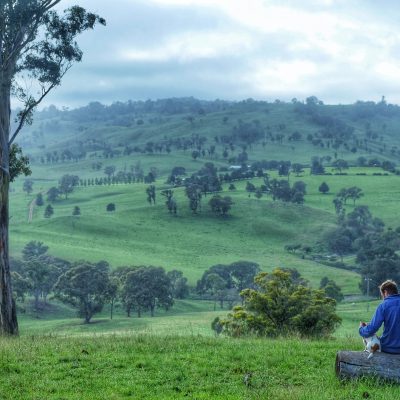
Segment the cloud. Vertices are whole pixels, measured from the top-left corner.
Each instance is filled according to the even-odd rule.
[[[378,99],[385,93],[389,101],[400,103],[399,86],[396,82],[400,71],[400,35],[397,30],[400,7],[392,0],[385,3],[390,12],[383,10],[380,4],[372,0],[310,0],[303,2],[295,0],[184,0],[118,0],[113,2],[92,0],[81,0],[81,5],[107,18],[107,27],[97,27],[94,32],[85,33],[79,41],[84,53],[83,62],[72,69],[60,88],[50,96],[47,102],[73,106],[93,100],[99,100],[108,103],[119,100],[156,98],[189,95],[210,99],[214,98],[239,99],[251,97],[271,100],[278,98],[289,100],[293,97],[303,99],[313,94],[327,102],[351,103],[359,99]],[[75,4],[76,0],[66,0],[61,3],[63,8]]]

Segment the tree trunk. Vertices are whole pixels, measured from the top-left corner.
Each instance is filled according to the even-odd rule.
[[[365,352],[345,351],[338,351],[336,358],[336,375],[342,379],[349,379],[364,376],[372,376],[395,382],[400,383],[400,355],[396,355],[385,353],[375,353],[369,360],[368,357],[369,353]]]
[[[4,78],[4,76],[0,76],[0,173],[0,335],[18,335],[18,327],[15,303],[12,296],[11,279],[9,259],[9,243],[8,239],[9,217],[9,148],[8,143],[10,131],[10,85]]]

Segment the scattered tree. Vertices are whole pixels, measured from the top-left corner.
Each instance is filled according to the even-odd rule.
[[[177,204],[173,196],[173,191],[169,189],[168,189],[161,191],[161,195],[165,197],[166,199],[166,206],[170,214],[171,213],[172,213],[176,215],[177,211]]]
[[[59,189],[55,187],[51,187],[47,192],[47,200],[50,202],[55,202],[60,194],[60,193]]]
[[[326,182],[322,182],[322,183],[319,187],[319,192],[323,194],[327,194],[328,193],[330,189],[327,183]]]
[[[112,175],[113,177],[116,170],[116,167],[112,165],[108,166],[107,165],[104,169],[105,176],[106,174],[109,179]]]
[[[78,263],[59,277],[54,287],[56,297],[63,302],[78,308],[78,315],[84,318],[85,323],[89,323],[93,315],[101,311],[107,298],[108,289],[110,282],[108,272],[108,264],[104,263],[92,264],[86,262],[82,263]]]
[[[43,196],[42,193],[38,193],[36,197],[35,204],[38,206],[43,206],[44,204]]]
[[[108,205],[107,203],[106,210],[108,212],[114,212],[116,209],[115,203],[109,203]]]
[[[54,210],[52,206],[49,204],[48,204],[44,212],[44,216],[45,218],[49,218],[54,214]]]
[[[29,195],[33,190],[33,181],[30,179],[25,179],[23,185],[23,191],[24,191]]]
[[[156,200],[156,189],[154,185],[151,185],[146,188],[147,200],[150,204],[155,204]]]
[[[122,289],[122,296],[124,304],[136,310],[139,318],[141,315],[142,311],[150,310],[151,316],[154,316],[155,307],[160,306],[169,309],[173,304],[173,299],[171,289],[171,283],[164,270],[160,268],[149,266],[151,267],[140,267],[127,274]]]
[[[66,174],[67,175],[63,175],[59,183],[59,191],[60,193],[65,195],[65,199],[67,199],[69,194],[73,192],[75,185],[76,187],[79,183],[79,177],[74,175],[70,175]]]
[[[220,215],[226,215],[229,211],[230,210],[233,203],[231,197],[227,196],[223,197],[219,195],[214,195],[209,201],[209,205],[211,209],[215,214]]]

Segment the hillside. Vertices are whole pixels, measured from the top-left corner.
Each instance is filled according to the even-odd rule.
[[[11,195],[11,253],[17,257],[25,244],[31,240],[40,240],[50,247],[50,254],[70,260],[108,261],[113,267],[124,265],[153,265],[182,270],[192,284],[212,265],[243,260],[256,261],[265,271],[279,266],[296,268],[316,286],[323,275],[336,279],[346,293],[358,293],[358,278],[355,273],[326,266],[286,252],[283,248],[289,244],[316,246],[323,236],[335,223],[333,196],[343,187],[357,185],[365,192],[361,202],[369,206],[372,213],[394,229],[400,224],[397,214],[398,178],[394,173],[398,156],[396,131],[400,123],[400,108],[385,103],[359,102],[353,105],[324,106],[318,99],[308,97],[307,102],[271,103],[249,100],[235,103],[222,101],[208,102],[188,98],[140,102],[116,103],[110,106],[93,103],[77,110],[61,110],[51,107],[36,114],[34,124],[20,136],[24,151],[31,156],[33,192],[27,196],[22,190],[23,177],[15,183]],[[207,206],[208,198],[204,197],[202,212],[194,216],[188,207],[183,187],[173,188],[179,211],[175,217],[168,214],[160,191],[171,186],[165,182],[176,165],[186,170],[186,177],[198,170],[207,162],[212,162],[222,175],[230,172],[229,165],[245,164],[264,169],[272,178],[277,177],[282,160],[308,167],[312,157],[317,157],[330,176],[310,175],[310,169],[289,176],[291,182],[301,180],[308,186],[304,205],[275,202],[266,194],[259,200],[245,190],[247,179],[235,183],[236,191],[228,191],[228,183],[223,185],[223,193],[233,199],[234,205],[228,217],[216,217]],[[43,208],[34,207],[32,223],[27,222],[28,209],[38,192],[46,193],[65,174],[78,175],[82,184],[66,199],[60,198],[53,204],[55,212],[51,219],[43,218]],[[150,173],[156,177],[157,203],[151,207],[146,200],[146,178]],[[359,165],[339,176],[334,168],[337,159],[343,159],[349,165]],[[321,195],[317,187],[326,180],[331,188],[329,195]],[[108,166],[113,169],[106,185],[94,185],[93,181],[106,179],[105,171]],[[105,208],[110,201],[116,204],[115,213],[106,213]],[[81,216],[72,218],[72,208],[80,206]],[[262,185],[262,179],[254,178],[250,181],[257,186]],[[92,185],[85,186],[92,179]]]
[[[199,159],[211,159],[222,165],[235,160],[245,147],[249,161],[265,159],[288,160],[295,162],[309,163],[312,156],[326,157],[328,163],[336,158],[342,158],[355,163],[359,157],[387,159],[394,162],[399,158],[400,140],[397,134],[400,123],[400,107],[384,103],[361,102],[351,105],[323,105],[317,98],[309,97],[306,103],[295,101],[291,103],[276,102],[272,103],[250,100],[235,103],[223,101],[202,101],[192,98],[174,99],[140,102],[117,103],[107,106],[97,103],[73,110],[61,110],[51,107],[36,114],[33,126],[25,128],[24,134],[20,136],[20,143],[36,164],[59,163],[63,160],[103,159],[105,165],[109,158],[118,159],[125,155],[130,155],[121,161],[121,165],[146,154],[151,160],[155,154],[160,158],[174,158],[181,163],[191,159],[192,150],[199,150]],[[157,167],[163,175],[170,172],[164,162],[160,160]]]

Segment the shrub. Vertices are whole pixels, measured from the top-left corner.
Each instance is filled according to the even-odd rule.
[[[334,299],[327,297],[324,290],[312,290],[301,280],[294,280],[290,271],[284,271],[276,268],[272,273],[261,272],[254,278],[258,289],[245,289],[241,293],[245,305],[235,307],[232,312],[228,314],[227,318],[219,321],[223,328],[223,333],[235,337],[248,335],[273,336],[284,335],[296,333],[308,337],[320,337],[329,336],[341,322],[340,317],[335,313],[336,303]]]

